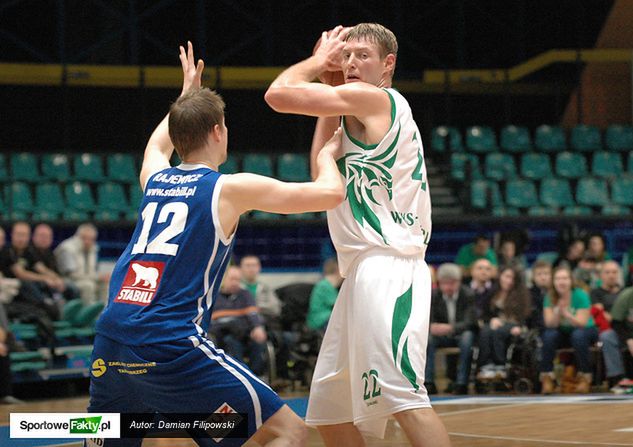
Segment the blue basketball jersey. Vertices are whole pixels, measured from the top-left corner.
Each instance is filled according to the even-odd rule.
[[[159,343],[189,338],[197,346],[205,337],[212,307],[230,257],[232,239],[225,236],[221,228],[218,215],[219,195],[223,179],[222,175],[203,165],[182,164],[161,171],[151,176],[145,188],[136,227],[130,242],[116,264],[111,277],[108,304],[96,325],[96,332],[123,344],[135,346]]]

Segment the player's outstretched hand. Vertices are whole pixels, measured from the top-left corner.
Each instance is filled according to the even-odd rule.
[[[187,46],[187,51],[181,46],[179,47],[180,51],[179,57],[180,59],[183,71],[183,87],[182,94],[192,88],[196,88],[201,86],[201,78],[204,67],[204,63],[202,59],[199,59],[196,66],[194,56],[192,43],[188,41]]]
[[[345,45],[345,39],[351,28],[345,27],[340,25],[329,31],[324,31],[321,36],[314,49],[313,54],[321,59],[325,71],[334,72],[341,71],[342,56],[342,52]]]
[[[321,153],[326,153],[330,155],[335,160],[337,160],[343,156],[342,141],[342,130],[339,126],[331,138],[326,142],[321,151]]]

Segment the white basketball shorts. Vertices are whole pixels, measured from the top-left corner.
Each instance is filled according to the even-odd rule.
[[[431,406],[424,384],[424,374],[429,327],[431,295],[431,282],[429,269],[422,256],[403,257],[373,252],[362,254],[352,267],[342,286],[329,321],[316,365],[310,392],[306,423],[313,426],[352,422],[363,432],[383,439],[388,416],[401,411]]]

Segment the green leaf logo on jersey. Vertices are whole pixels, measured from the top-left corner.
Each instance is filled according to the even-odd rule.
[[[346,195],[349,202],[354,219],[363,226],[365,222],[381,236],[386,243],[379,218],[371,208],[370,203],[380,206],[383,206],[374,198],[375,188],[385,188],[390,201],[392,200],[392,192],[393,178],[389,169],[393,167],[397,154],[396,147],[400,133],[400,125],[393,141],[386,150],[378,154],[367,154],[363,152],[348,153],[338,161],[339,170],[346,178]]]

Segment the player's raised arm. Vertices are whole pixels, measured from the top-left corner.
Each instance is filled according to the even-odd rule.
[[[270,86],[265,95],[266,102],[277,112],[299,114],[313,116],[330,116],[351,115],[362,117],[370,114],[375,110],[389,104],[388,99],[384,93],[377,87],[364,82],[357,82],[335,86],[312,82],[324,72],[336,72],[342,69],[343,50],[348,29],[339,26],[329,32],[323,32],[320,44],[312,56],[288,68],[277,77]]]
[[[243,173],[226,176],[220,197],[221,221],[226,234],[230,234],[241,214],[253,210],[259,210],[267,212],[285,214],[329,210],[340,204],[344,198],[344,187],[343,180],[336,165],[336,159],[342,155],[341,146],[341,129],[338,129],[333,136],[320,151],[316,162],[318,167],[319,175],[313,182],[299,183],[288,183],[255,174]]]
[[[169,161],[172,155],[174,148],[173,144],[169,136],[169,129],[168,125],[169,113],[159,124],[153,132],[149,140],[145,149],[143,162],[140,175],[140,182],[143,189],[151,175],[160,170],[170,166]],[[181,45],[179,56],[183,71],[183,86],[181,95],[191,88],[197,88],[201,86],[201,77],[204,66],[204,62],[200,59],[195,63],[192,43],[188,42],[187,52]]]

